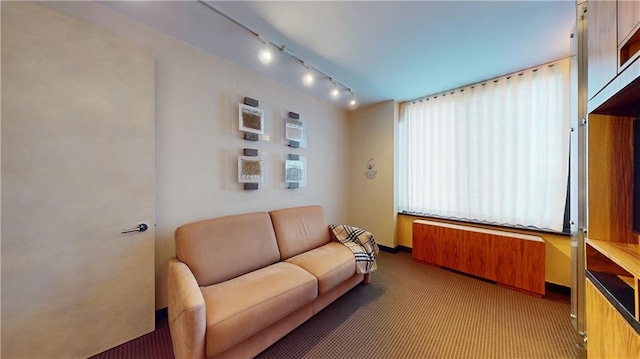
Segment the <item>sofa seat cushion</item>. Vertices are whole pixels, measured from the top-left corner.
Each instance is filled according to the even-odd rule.
[[[314,300],[318,295],[317,279],[306,271],[294,264],[280,262],[221,283],[201,288],[206,306],[206,356],[210,357],[222,352],[272,324]]]
[[[352,276],[356,273],[356,262],[352,251],[342,244],[335,242],[331,242],[327,244],[285,260],[287,263],[291,263],[301,267],[315,276],[318,280],[318,288],[319,296],[329,291]]]

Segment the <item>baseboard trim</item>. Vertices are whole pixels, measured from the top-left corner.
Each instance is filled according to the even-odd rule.
[[[395,248],[397,248],[397,251],[409,253],[412,253],[412,249],[411,247],[401,246],[403,245],[399,245]]]
[[[412,248],[400,245],[399,245],[395,247],[390,247],[378,244],[378,246],[381,251],[395,254],[398,252],[403,252],[412,253]]]
[[[567,296],[571,297],[571,288],[563,285],[547,282],[545,282],[545,290],[548,291]]]
[[[379,249],[384,252],[392,253],[393,254],[397,253],[397,248],[388,247],[383,245],[378,244]]]
[[[168,316],[168,308],[166,307],[164,308],[163,308],[156,310],[155,315],[156,322],[163,319],[166,319]]]

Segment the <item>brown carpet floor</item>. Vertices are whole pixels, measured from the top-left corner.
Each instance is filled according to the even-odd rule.
[[[574,334],[569,317],[571,300],[566,296],[550,292],[543,298],[537,298],[498,286],[488,282],[414,261],[408,253],[380,253],[377,270],[373,275],[371,285],[359,285],[259,355],[260,359],[277,358],[539,358],[576,358]],[[119,358],[173,358],[167,322],[164,318],[158,322],[156,331],[94,357],[98,359]]]

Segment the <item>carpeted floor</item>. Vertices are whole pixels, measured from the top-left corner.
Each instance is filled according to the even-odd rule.
[[[370,285],[359,285],[259,355],[260,359],[277,358],[539,358],[576,358],[574,334],[569,317],[570,301],[568,297],[551,292],[541,299],[504,288],[488,282],[414,261],[408,253],[380,253],[377,270],[373,275]],[[94,357],[98,359],[117,358],[173,358],[167,321],[162,318],[154,332]]]

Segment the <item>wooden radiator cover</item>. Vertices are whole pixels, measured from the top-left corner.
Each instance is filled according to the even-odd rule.
[[[543,239],[537,236],[432,221],[416,220],[413,224],[413,240],[412,251],[414,259],[435,265],[445,267],[494,281],[500,285],[538,296],[545,295],[545,243]]]

